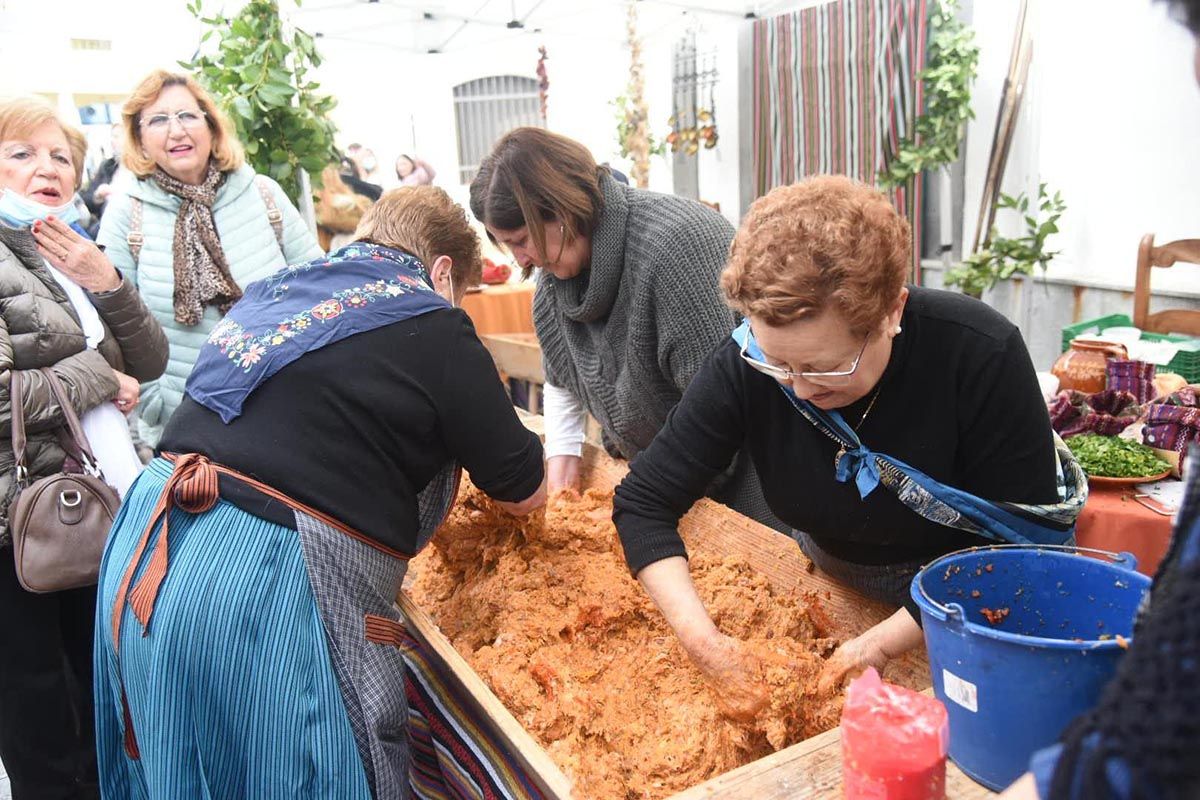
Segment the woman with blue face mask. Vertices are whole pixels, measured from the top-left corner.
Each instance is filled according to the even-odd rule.
[[[40,594],[24,591],[17,578],[6,516],[16,489],[13,451],[7,430],[11,428],[10,386],[18,379],[23,389],[22,411],[28,434],[26,460],[32,481],[63,470],[66,455],[57,439],[65,419],[41,369],[50,369],[64,385],[107,480],[123,494],[140,470],[124,414],[137,406],[139,382],[156,378],[166,368],[167,339],[131,283],[124,281],[102,251],[79,230],[74,202],[86,146],[82,135],[62,124],[50,108],[28,99],[0,103],[0,427],[6,431],[0,438],[0,757],[9,773],[14,798],[52,797],[71,798],[97,797],[91,689],[95,587]]]

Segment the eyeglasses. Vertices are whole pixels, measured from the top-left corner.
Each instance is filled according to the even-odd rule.
[[[847,370],[824,372],[797,372],[753,358],[747,352],[753,333],[749,330],[740,350],[741,358],[756,370],[780,381],[790,381],[798,377],[810,383],[825,386],[843,386],[850,383],[858,367],[870,338],[869,334],[864,340],[863,344],[853,362]]]
[[[176,120],[183,129],[188,130],[194,129],[205,123],[206,115],[203,111],[182,110],[171,114],[156,114],[142,119],[139,124],[150,131],[160,132],[168,130],[172,120]]]

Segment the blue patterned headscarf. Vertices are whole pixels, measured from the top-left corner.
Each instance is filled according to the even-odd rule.
[[[451,304],[434,291],[429,273],[418,259],[402,251],[357,241],[323,258],[286,268],[265,279],[248,285],[242,297],[210,334],[202,348],[186,386],[187,395],[218,414],[226,424],[240,415],[246,398],[267,379],[300,356],[351,336],[439,309],[450,308]]]

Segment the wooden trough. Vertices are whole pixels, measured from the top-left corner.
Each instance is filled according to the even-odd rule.
[[[894,609],[873,601],[815,571],[792,539],[709,500],[701,500],[681,522],[680,531],[691,552],[709,551],[739,554],[770,581],[775,592],[798,594],[816,591],[832,624],[832,635],[845,639],[855,636],[890,615]],[[835,729],[705,782],[674,796],[674,800],[696,800],[719,797],[747,799],[841,797],[840,749]],[[474,713],[499,737],[548,796],[565,800],[573,797],[569,779],[449,642],[430,617],[403,591],[398,602],[413,634],[425,645],[444,677],[471,698]],[[583,479],[585,488],[613,489],[622,478],[627,468],[593,445],[585,444]],[[921,691],[930,687],[928,663],[922,648],[889,665],[887,678]],[[948,798],[971,799],[992,796],[948,765]],[[540,418],[529,417],[525,424],[540,431]]]

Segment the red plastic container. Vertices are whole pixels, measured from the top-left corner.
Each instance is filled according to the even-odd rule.
[[[844,797],[848,800],[945,800],[945,767],[948,739],[948,718],[946,708],[936,698],[884,682],[871,667],[849,685],[841,719]]]

